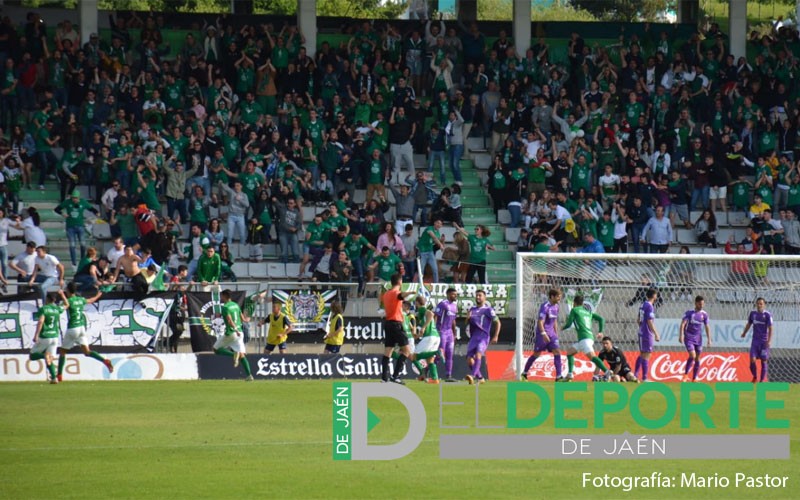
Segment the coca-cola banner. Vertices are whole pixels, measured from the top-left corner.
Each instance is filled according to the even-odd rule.
[[[700,361],[700,369],[697,380],[703,382],[746,382],[751,380],[752,376],[749,369],[749,354],[745,352],[713,352],[703,354]],[[687,356],[686,352],[653,352],[650,359],[648,379],[655,381],[668,382],[672,381],[680,382],[683,376]],[[490,369],[489,374],[491,380],[510,380],[514,379],[513,359],[514,351],[487,351]],[[544,354],[536,360],[528,374],[528,380],[554,380],[555,376],[554,357],[550,354]],[[574,380],[591,380],[595,368],[594,364],[581,355],[575,355]],[[635,361],[639,354],[635,351],[626,351],[625,356],[632,369],[635,365]],[[562,355],[562,366],[566,367],[566,358]],[[532,352],[525,352],[525,357],[531,356]]]
[[[353,354],[322,354],[318,355],[290,354],[276,355],[247,355],[255,379],[379,379],[381,375],[381,355]],[[231,358],[208,354],[197,354],[198,371],[200,379],[234,379],[243,377],[242,367],[234,368],[231,362]],[[453,376],[462,380],[467,373],[467,366],[464,356],[454,357]],[[401,375],[406,378],[416,378],[419,374],[417,369],[408,361]],[[486,362],[482,367],[483,375],[487,376]],[[440,374],[444,369],[440,368]]]

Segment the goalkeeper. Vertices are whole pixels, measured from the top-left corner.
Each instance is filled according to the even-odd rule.
[[[574,376],[574,355],[579,352],[583,353],[587,358],[594,362],[597,368],[606,374],[606,378],[610,378],[611,373],[604,363],[597,355],[594,349],[594,336],[592,332],[592,322],[597,321],[599,328],[598,339],[603,337],[603,333],[605,322],[604,318],[592,312],[584,306],[584,297],[581,295],[576,295],[573,300],[573,306],[566,323],[562,328],[562,332],[574,325],[577,333],[578,341],[566,350],[568,365],[568,372],[566,380],[571,380]]]

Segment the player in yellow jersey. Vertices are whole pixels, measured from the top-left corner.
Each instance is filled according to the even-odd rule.
[[[286,342],[289,333],[293,332],[293,326],[285,314],[281,311],[283,303],[273,299],[272,306],[272,313],[265,319],[260,322],[260,325],[269,324],[266,345],[264,353],[271,354],[277,345],[281,354],[286,353]]]
[[[330,317],[328,329],[328,333],[323,338],[325,345],[323,353],[327,353],[338,354],[344,341],[344,321],[342,313],[342,307],[339,301],[331,303]]]

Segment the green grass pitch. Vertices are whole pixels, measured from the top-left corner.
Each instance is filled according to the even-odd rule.
[[[732,460],[711,461],[623,460],[482,461],[442,460],[438,459],[439,413],[439,387],[410,381],[410,387],[422,398],[428,417],[428,431],[418,450],[403,459],[385,462],[332,461],[332,383],[328,381],[276,381],[247,383],[236,380],[178,382],[67,382],[54,387],[43,383],[0,384],[0,421],[4,430],[0,442],[0,497],[10,499],[37,498],[291,498],[523,498],[528,499],[591,498],[796,498],[800,479],[800,388],[794,386],[785,395],[786,407],[780,416],[791,420],[791,459],[766,461]],[[655,470],[669,476],[686,471],[733,476],[737,472],[790,476],[787,489],[645,489],[628,492],[581,487],[581,476],[584,471],[620,475],[648,475]],[[604,430],[554,430],[552,416],[532,433],[586,434],[631,432],[635,435],[681,433],[731,433],[727,420],[727,399],[719,395],[712,415],[719,428],[705,431],[696,420],[689,431],[679,429],[677,422],[650,434],[634,426],[627,412],[611,419]],[[407,418],[396,401],[380,399],[370,401],[370,409],[382,420],[370,433],[370,443],[393,443],[405,433]],[[480,387],[480,425],[501,425],[505,423],[506,399],[505,383],[490,383]],[[465,406],[447,408],[444,425],[475,425],[474,388],[460,384],[443,387],[446,400],[465,401]],[[754,394],[742,395],[742,433],[755,433]],[[645,413],[654,416],[660,409],[654,398]],[[590,409],[567,413],[569,417],[589,416]],[[512,432],[472,429],[465,432]],[[592,408],[587,394],[585,408]],[[553,384],[544,384],[551,393]]]

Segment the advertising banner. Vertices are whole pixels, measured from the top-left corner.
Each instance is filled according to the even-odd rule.
[[[385,337],[383,330],[383,319],[378,317],[364,318],[351,318],[345,317],[345,343],[373,343],[382,342]],[[324,330],[318,330],[314,332],[292,332],[289,336],[289,342],[296,343],[321,343],[324,335]],[[516,320],[509,318],[502,318],[499,342],[504,343],[513,343],[515,339]],[[456,341],[467,342],[463,321],[458,321],[456,332]]]
[[[199,292],[187,294],[187,300],[192,352],[211,352],[216,339],[217,335],[224,335],[225,325],[222,315],[222,305],[219,292]],[[244,291],[234,291],[231,295],[232,300],[238,303],[240,308],[244,308],[246,296]]]
[[[174,301],[175,294],[167,293],[152,294],[141,300],[136,300],[132,294],[122,293],[109,293],[103,295],[97,302],[87,305],[84,312],[87,322],[87,330],[91,345],[125,347],[148,346],[164,324]],[[0,298],[0,350],[25,349],[32,347],[38,320],[37,313],[38,307],[36,298],[38,294],[13,295]],[[66,331],[67,317],[66,311],[61,318],[61,330],[62,334]]]
[[[745,352],[711,352],[703,354],[700,360],[700,370],[698,374],[698,382],[749,382],[752,377],[749,368],[749,354]],[[664,382],[680,382],[684,374],[684,368],[687,356],[686,352],[670,351],[670,352],[653,352],[650,359],[648,380]],[[490,378],[496,380],[501,379],[510,380],[514,378],[513,351],[487,351],[490,369]],[[528,375],[528,380],[554,381],[556,374],[552,354],[545,354],[536,359]],[[590,381],[595,369],[593,362],[587,360],[581,355],[575,355],[574,380]],[[633,368],[639,353],[634,351],[626,351],[625,355],[629,365]],[[562,364],[565,375],[566,372],[566,357],[562,355]],[[531,356],[532,352],[525,351],[525,357]]]
[[[63,376],[65,382],[77,380],[198,380],[196,354],[136,354],[108,355],[114,367],[114,372],[110,374],[102,363],[81,354],[67,356]],[[30,361],[27,355],[0,355],[0,382],[40,381],[47,381],[47,370],[43,360]]]
[[[257,379],[380,379],[382,355],[356,354],[316,355],[294,354],[284,355],[248,355],[253,375]],[[199,354],[197,358],[200,379],[234,379],[244,377],[241,368],[234,368],[230,358],[211,354]],[[467,374],[466,359],[462,356],[454,358],[453,377],[460,380]],[[408,379],[415,378],[419,375],[417,369],[408,361],[401,377]],[[482,372],[486,378],[488,370],[484,361]],[[440,366],[439,371],[441,376],[443,370]]]

